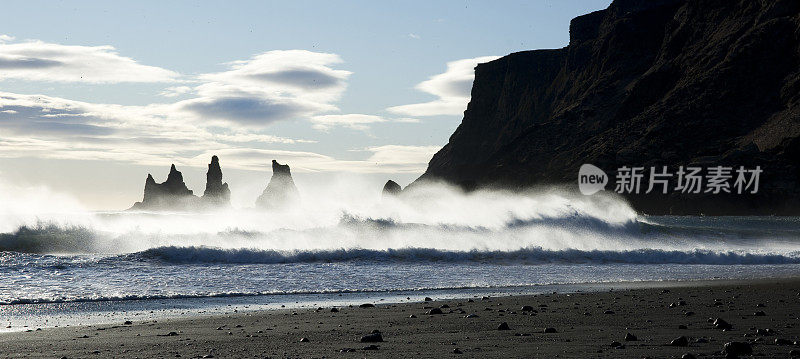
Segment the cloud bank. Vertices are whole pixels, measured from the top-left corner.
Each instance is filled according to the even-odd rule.
[[[64,82],[107,83],[140,82],[147,83],[170,82],[176,81],[180,75],[176,72],[157,67],[140,64],[128,57],[120,56],[112,46],[72,46],[49,43],[38,41],[29,41],[17,43],[6,43],[15,39],[6,35],[0,35],[0,80],[11,79],[34,81]]]
[[[13,37],[4,34],[0,38],[0,81],[10,79],[34,82],[52,82],[106,84],[133,82],[153,82],[166,84],[160,95],[173,101],[136,106],[85,102],[39,94],[21,94],[0,91],[0,158],[30,157],[52,159],[95,160],[157,165],[173,162],[180,165],[204,167],[212,153],[225,158],[226,167],[251,170],[266,170],[273,158],[292,163],[296,172],[345,171],[367,173],[421,172],[438,146],[413,146],[389,145],[357,149],[367,154],[363,160],[341,160],[328,155],[308,151],[273,148],[315,143],[314,139],[302,139],[277,136],[266,132],[268,126],[278,121],[305,119],[317,130],[326,131],[336,127],[365,131],[372,125],[387,122],[420,122],[413,118],[390,119],[370,114],[330,114],[340,112],[336,104],[346,89],[351,72],[334,67],[344,62],[338,55],[301,50],[268,51],[244,60],[227,63],[223,71],[190,76],[166,69],[141,64],[130,58],[119,55],[112,46],[71,46],[34,41],[13,42]]]
[[[437,97],[435,101],[389,107],[388,111],[397,114],[411,116],[462,115],[469,101],[471,89],[474,76],[474,69],[477,64],[491,61],[500,58],[497,56],[485,56],[475,58],[458,60],[447,63],[447,70],[443,73],[432,76],[427,80],[418,84],[415,89]]]

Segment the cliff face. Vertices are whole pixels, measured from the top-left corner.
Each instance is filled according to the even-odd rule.
[[[261,195],[257,198],[256,207],[264,209],[277,209],[289,206],[295,204],[299,201],[299,193],[292,178],[289,165],[280,165],[276,160],[272,160],[272,167],[273,173],[269,183]]]
[[[616,170],[623,166],[667,166],[673,172],[681,166],[761,166],[760,187],[757,194],[685,194],[681,193],[625,195],[635,209],[652,214],[800,214],[800,2],[793,0],[760,1],[744,0],[616,0],[608,8],[573,19],[570,25],[570,44],[562,49],[518,52],[476,67],[471,99],[462,122],[445,146],[432,159],[421,180],[442,179],[470,188],[493,186],[520,188],[546,184],[567,184],[577,188],[578,168],[588,162],[605,170],[611,176],[607,190],[613,190]]]

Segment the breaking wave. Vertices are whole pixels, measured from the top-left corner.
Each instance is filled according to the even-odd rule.
[[[800,253],[794,252],[788,255],[774,254],[740,253],[729,251],[718,252],[698,249],[686,251],[650,249],[629,250],[625,251],[567,249],[563,250],[548,250],[540,248],[527,248],[511,251],[452,251],[429,248],[409,248],[378,250],[362,249],[348,249],[281,252],[273,250],[241,249],[226,249],[202,247],[178,247],[171,246],[150,249],[123,257],[130,260],[157,260],[175,264],[198,263],[275,264],[302,263],[332,263],[357,261],[406,263],[423,262],[445,262],[507,263],[520,264],[564,263],[617,263],[652,264],[800,264]]]

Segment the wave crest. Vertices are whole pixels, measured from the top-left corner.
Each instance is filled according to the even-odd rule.
[[[485,250],[454,251],[429,248],[371,249],[361,249],[303,250],[285,251],[250,249],[227,249],[207,247],[186,247],[168,246],[154,248],[123,256],[127,260],[156,260],[176,264],[201,263],[268,264],[355,262],[353,261],[374,262],[411,263],[420,262],[461,262],[525,264],[562,263],[617,263],[650,264],[800,264],[800,254],[795,252],[787,255],[764,253],[751,253],[731,251],[716,251],[696,249],[687,251],[652,249],[625,250],[621,251],[601,250],[579,250],[575,249],[551,250],[533,247],[510,251]]]

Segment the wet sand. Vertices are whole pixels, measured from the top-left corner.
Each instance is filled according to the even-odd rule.
[[[800,347],[793,342],[800,339],[800,279],[666,283],[655,288],[631,289],[581,293],[460,299],[398,304],[377,304],[373,307],[338,307],[335,313],[330,307],[315,309],[293,309],[230,313],[224,315],[77,327],[55,328],[0,334],[0,358],[179,358],[361,358],[365,357],[388,358],[515,358],[520,357],[559,358],[679,358],[688,353],[698,358],[725,357],[724,344],[730,342],[748,343],[756,357],[789,357],[794,349],[800,357]],[[383,342],[362,342],[362,337],[379,330]],[[731,325],[727,330],[710,322],[719,317]],[[686,346],[667,345],[679,337],[686,338]],[[436,307],[444,314],[426,314]],[[628,332],[637,340],[625,340]],[[498,330],[506,322],[509,330]]]

